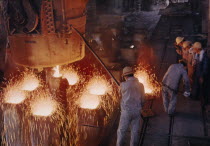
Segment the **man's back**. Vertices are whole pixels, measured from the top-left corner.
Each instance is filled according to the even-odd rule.
[[[127,81],[122,83],[121,86],[122,99],[121,104],[121,109],[124,110],[140,110],[142,106],[141,106],[144,99],[144,88],[143,84],[139,83],[138,79],[134,77],[129,77]]]
[[[188,83],[189,81],[187,73],[182,64],[172,64],[169,68],[165,74],[163,78],[163,84],[169,87],[174,90],[177,90],[178,88],[180,79],[183,77],[184,81],[187,82],[186,85],[188,86]],[[186,87],[188,88],[190,87],[188,87]]]

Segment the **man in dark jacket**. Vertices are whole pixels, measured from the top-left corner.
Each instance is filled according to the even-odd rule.
[[[206,50],[202,48],[202,46],[200,42],[195,42],[193,46],[193,48],[196,54],[195,55],[193,61],[194,71],[195,69],[193,80],[194,78],[193,84],[192,97],[195,99],[201,99],[203,105],[205,103],[206,97],[205,91],[207,90],[206,83],[208,72],[208,66],[209,62]]]

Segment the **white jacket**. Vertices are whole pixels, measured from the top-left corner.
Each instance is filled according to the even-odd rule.
[[[171,87],[169,88],[175,91],[179,90],[178,89],[179,83],[182,78],[184,81],[185,86],[185,90],[189,92],[190,90],[190,85],[189,78],[187,72],[182,64],[172,64],[168,69],[163,78],[162,82],[164,86]]]
[[[145,95],[144,88],[143,84],[140,83],[137,78],[133,77],[129,77],[126,82],[121,83],[121,91],[122,97],[121,106],[121,110],[131,111],[136,110],[136,111],[140,111],[144,102]]]

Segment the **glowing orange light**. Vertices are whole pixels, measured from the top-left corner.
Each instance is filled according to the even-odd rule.
[[[62,76],[62,74],[60,72],[60,66],[58,65],[54,67],[53,70],[55,71],[53,75],[55,78],[58,78]]]
[[[139,82],[143,84],[145,89],[145,93],[149,94],[153,93],[153,86],[150,82],[149,76],[146,71],[138,71],[135,73],[135,77],[138,78]]]
[[[57,103],[56,101],[52,99],[52,97],[46,93],[41,93],[37,96],[39,97],[36,97],[34,101],[32,101],[31,106],[31,110],[33,115],[37,116],[41,116],[45,117],[50,116],[56,111],[57,107]]]
[[[88,109],[96,109],[100,104],[100,97],[96,95],[93,95],[86,92],[84,92],[78,102],[78,103],[81,108]]]
[[[87,86],[87,88],[90,94],[97,95],[105,95],[109,89],[108,84],[108,82],[104,79],[101,77],[96,77],[98,76],[94,77],[95,78],[91,79]]]
[[[76,71],[72,70],[67,70],[63,72],[63,77],[67,79],[70,86],[71,85],[76,85],[74,84],[78,83],[79,79],[79,77]]]
[[[4,97],[5,95],[4,100],[5,103],[15,104],[19,104],[23,102],[26,98],[26,95],[24,91],[18,90],[20,89],[16,87],[12,87],[7,90],[5,92]]]
[[[31,74],[26,74],[28,75],[25,75],[22,82],[21,83],[21,89],[27,91],[32,91],[36,89],[37,87],[38,89],[39,83],[40,85],[39,80],[35,75]]]

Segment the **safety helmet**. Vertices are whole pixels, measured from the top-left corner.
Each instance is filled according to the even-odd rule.
[[[124,68],[123,71],[123,76],[129,75],[134,73],[132,67],[128,67],[128,66]]]
[[[184,41],[183,46],[183,48],[187,48],[185,47],[191,46],[192,43],[189,41]]]
[[[184,39],[184,37],[177,37],[176,40],[176,44],[179,45]]]
[[[202,44],[200,42],[196,42],[193,44],[193,48],[202,49]]]

